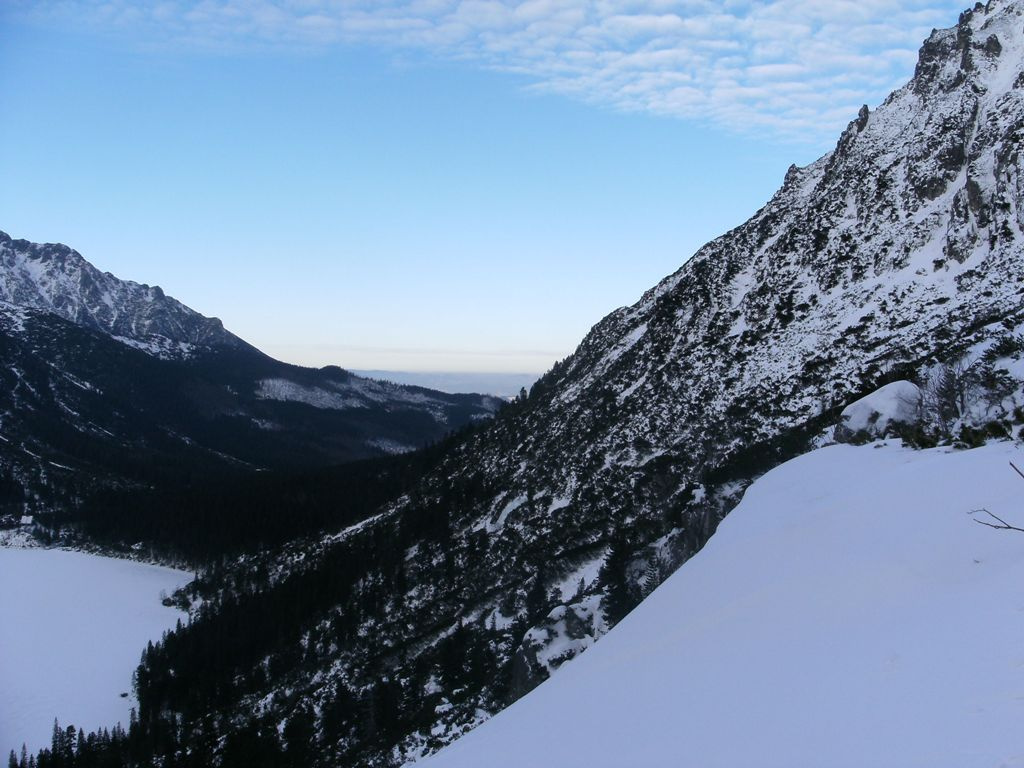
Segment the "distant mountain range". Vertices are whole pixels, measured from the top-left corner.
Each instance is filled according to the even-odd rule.
[[[492,416],[502,402],[490,396],[452,394],[361,378],[337,367],[307,369],[274,360],[224,329],[219,319],[205,317],[164,294],[161,289],[119,279],[99,271],[69,246],[33,243],[0,235],[0,511],[46,513],[50,507],[73,505],[96,487],[186,483],[205,476],[284,468],[301,469],[408,451],[435,441],[466,424]]]

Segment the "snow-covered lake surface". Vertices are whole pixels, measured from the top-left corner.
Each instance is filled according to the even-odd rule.
[[[171,628],[186,614],[160,604],[161,589],[169,593],[192,579],[190,573],[139,563],[64,550],[0,548],[0,758],[5,760],[9,750],[27,744],[31,752],[49,744],[54,719],[88,729],[120,723],[127,726],[134,697],[122,698],[121,692],[131,692],[131,679],[147,641],[159,639],[163,631]]]
[[[1024,484],[1007,462],[1024,467],[1024,449],[1004,442],[969,451],[914,451],[892,445],[836,446],[820,449],[781,466],[756,482],[706,546],[591,649],[521,700],[424,763],[432,768],[518,768],[540,766],[600,768],[698,766],[702,768],[950,768],[1024,766],[1024,534],[976,525],[982,507],[1016,525],[1024,525]]]

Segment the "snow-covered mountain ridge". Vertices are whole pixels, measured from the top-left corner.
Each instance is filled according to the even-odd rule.
[[[574,380],[558,398],[566,405],[589,387],[609,386],[629,411],[629,399],[670,398],[666,388],[677,388],[682,412],[667,414],[670,422],[687,424],[696,408],[721,414],[747,399],[785,399],[792,415],[820,413],[825,400],[850,387],[849,376],[866,365],[894,365],[938,343],[959,342],[959,332],[1021,309],[1024,238],[1024,177],[1020,149],[1024,144],[1024,70],[1020,3],[1003,1],[964,14],[958,27],[934,32],[923,46],[915,77],[873,113],[865,109],[840,138],[835,150],[805,168],[791,168],[780,191],[751,220],[701,249],[685,266],[647,293],[639,303],[611,315],[599,324],[573,357],[563,378]],[[835,393],[813,386],[816,369],[827,370]],[[711,339],[717,360],[695,359]],[[695,392],[694,376],[715,386]],[[723,379],[708,376],[716,367]]]
[[[225,330],[220,320],[203,316],[167,295],[159,288],[120,279],[97,269],[76,251],[62,244],[41,244],[13,238],[0,231],[0,301],[56,314],[79,325],[101,331],[154,354],[174,356],[188,355],[190,345],[223,346],[245,346],[239,338]]]

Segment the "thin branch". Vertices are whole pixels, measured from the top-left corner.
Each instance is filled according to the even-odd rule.
[[[1024,472],[1022,472],[1012,461],[1010,462],[1009,462],[1011,467],[1017,472],[1017,474],[1024,478]]]
[[[1024,528],[1011,525],[1001,518],[992,513],[988,509],[984,509],[973,510],[972,514],[979,512],[983,512],[988,515],[1000,524],[996,524],[978,519],[973,520],[977,523],[992,528],[1000,530],[1008,530],[1024,532]]]

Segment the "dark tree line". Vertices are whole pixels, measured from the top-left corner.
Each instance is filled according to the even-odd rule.
[[[117,768],[134,763],[139,756],[137,737],[132,737],[120,726],[87,734],[71,725],[63,729],[55,719],[50,747],[41,749],[37,754],[29,754],[24,744],[19,755],[13,750],[9,753],[8,768]],[[137,727],[133,720],[131,728],[137,732]]]
[[[161,558],[197,564],[278,546],[293,540],[333,531],[367,518],[387,502],[413,489],[418,479],[433,468],[449,448],[482,427],[469,426],[435,444],[409,454],[357,461],[325,469],[302,472],[265,472],[204,479],[186,488],[164,485],[143,489],[104,489],[89,496],[80,507],[53,516],[54,527],[73,526],[91,542],[122,548],[141,542]]]

